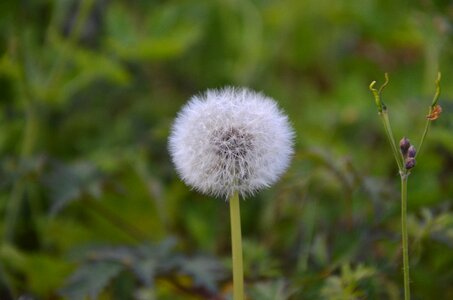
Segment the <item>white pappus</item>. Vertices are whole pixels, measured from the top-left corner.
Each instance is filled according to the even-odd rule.
[[[173,125],[169,140],[169,150],[174,164],[179,174],[185,183],[203,193],[228,199],[236,191],[243,197],[253,194],[260,189],[267,187],[276,182],[289,165],[293,152],[293,145],[294,133],[289,123],[287,116],[281,112],[274,100],[264,95],[245,88],[234,88],[228,87],[223,89],[209,90],[203,94],[192,97],[179,113]]]

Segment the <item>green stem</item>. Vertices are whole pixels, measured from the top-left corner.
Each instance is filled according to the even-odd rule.
[[[399,151],[394,138],[388,116],[387,110],[385,108],[383,111],[379,113],[380,116],[382,120],[387,137],[391,145],[392,151],[398,166],[400,172],[405,169],[403,164],[403,160],[404,160],[400,151]]]
[[[396,144],[391,127],[386,106],[383,102],[381,98],[381,94],[384,89],[389,83],[389,77],[387,73],[385,73],[385,81],[379,89],[374,88],[376,81],[373,81],[369,86],[369,88],[375,98],[375,102],[378,109],[378,113],[382,120],[387,137],[391,145],[392,151],[398,166],[401,175],[404,171],[404,159]]]
[[[402,239],[403,263],[404,285],[404,300],[410,300],[410,290],[409,264],[408,243],[407,220],[407,191],[408,173],[406,173],[401,175],[401,217]]]
[[[442,73],[438,72],[436,82],[436,89],[432,102],[431,106],[429,107],[428,116],[431,115],[431,114],[436,107],[437,105],[441,90],[440,86],[441,74]],[[420,153],[426,137],[429,130],[430,125],[432,121],[430,118],[427,118],[424,131],[419,145],[418,150],[415,157]]]
[[[431,121],[429,120],[427,120],[421,140],[416,154],[415,157],[415,159],[420,152],[424,143],[426,137],[429,130],[430,125]],[[431,108],[430,111],[431,113]]]
[[[243,268],[242,245],[241,227],[240,210],[239,194],[235,192],[229,201],[230,205],[231,236],[232,248],[233,279],[233,300],[244,300],[244,281]]]

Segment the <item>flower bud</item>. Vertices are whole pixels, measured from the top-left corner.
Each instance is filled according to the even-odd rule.
[[[416,150],[414,146],[412,145],[411,145],[408,150],[407,152],[407,156],[410,158],[415,158],[416,154]]]
[[[411,145],[409,139],[408,139],[405,137],[404,137],[400,140],[399,144],[401,152],[405,158],[407,156],[408,150],[409,149]]]
[[[405,161],[405,167],[407,170],[411,169],[416,165],[416,161],[415,158],[411,157],[408,157]]]

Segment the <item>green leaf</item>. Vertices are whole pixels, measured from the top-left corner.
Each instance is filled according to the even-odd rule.
[[[326,238],[325,234],[321,233],[318,233],[314,238],[314,240],[312,244],[312,249],[311,249],[313,257],[320,266],[325,266],[328,262],[329,258],[327,244]]]
[[[44,179],[44,183],[49,189],[53,203],[51,207],[51,214],[56,214],[68,204],[73,201],[79,199],[84,195],[88,195],[95,198],[99,198],[102,193],[102,176],[95,166],[88,162],[80,161],[69,165],[65,165],[57,163],[48,176]]]
[[[138,248],[137,252],[138,256],[135,261],[132,265],[132,269],[137,276],[145,285],[149,286],[153,286],[154,282],[155,276],[157,276],[159,271],[169,271],[165,269],[171,265],[171,259],[173,255],[173,250],[176,244],[176,240],[169,238],[159,244],[154,246],[152,245],[144,245]]]
[[[160,60],[173,58],[181,55],[200,37],[200,29],[197,23],[190,20],[188,11],[191,7],[184,7],[168,5],[156,10],[149,12],[145,21],[141,24],[137,24],[137,21],[132,19],[130,15],[126,13],[126,9],[120,5],[113,4],[110,8],[110,14],[108,15],[107,26],[110,33],[110,38],[107,43],[109,47],[115,51],[120,57],[131,60]]]
[[[123,270],[123,266],[115,262],[100,261],[90,264],[84,265],[73,274],[64,288],[60,290],[60,294],[72,300],[72,299],[76,300],[83,299],[90,296],[92,299],[96,299],[99,294],[110,282],[117,275]]]
[[[262,300],[285,300],[289,299],[294,294],[296,290],[290,287],[288,283],[284,280],[275,280],[277,281],[261,282],[256,284],[252,286],[249,292],[251,299]]]
[[[75,76],[70,73],[68,80],[66,80],[59,90],[59,94],[55,97],[60,101],[71,97],[91,84],[96,81],[103,80],[118,86],[126,86],[130,81],[130,75],[119,62],[101,53],[97,53],[85,50],[86,49],[77,49],[73,51],[72,57],[75,67]]]
[[[45,254],[33,254],[27,258],[27,268],[26,272],[31,289],[37,296],[41,296],[43,298],[47,297],[55,292],[62,285],[65,278],[72,268],[70,264],[62,258],[57,258],[53,255]],[[42,276],[43,270],[46,270],[46,276]]]
[[[342,300],[346,299],[350,300],[357,299],[363,299],[364,295],[364,291],[358,289],[359,283],[364,280],[374,275],[376,272],[373,268],[364,266],[360,264],[354,269],[348,264],[344,264],[341,268],[341,274],[329,276],[325,281],[323,288],[321,290],[322,299],[331,300]]]
[[[195,286],[199,287],[203,287],[207,289],[212,292],[215,292],[217,289],[217,282],[225,278],[226,274],[225,270],[222,264],[217,259],[209,257],[201,256],[190,258],[184,259],[181,264],[179,272],[193,277],[194,282]]]

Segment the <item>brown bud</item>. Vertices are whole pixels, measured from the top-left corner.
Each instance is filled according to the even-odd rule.
[[[431,111],[430,114],[427,115],[427,119],[432,121],[437,119],[439,118],[441,113],[442,113],[442,108],[441,106],[437,104]]]
[[[409,139],[408,139],[405,137],[404,137],[400,140],[399,144],[401,152],[402,153],[405,158],[411,145]]]

